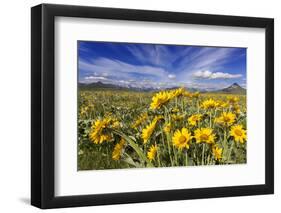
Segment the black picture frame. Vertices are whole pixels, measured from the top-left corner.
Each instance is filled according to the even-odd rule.
[[[245,17],[171,12],[107,8],[97,7],[74,6],[46,4],[42,4],[31,8],[31,124],[31,204],[37,207],[45,209],[50,208],[70,207],[113,204],[147,202],[192,199],[205,198],[213,198],[233,196],[244,196],[251,195],[270,194],[274,193],[274,19],[268,18]],[[54,156],[55,110],[54,59],[55,61],[54,32],[54,21],[57,16],[109,19],[154,22],[191,24],[244,27],[257,28],[264,28],[266,33],[265,64],[266,115],[265,156],[265,184],[259,185],[231,186],[208,188],[170,190],[104,194],[63,196],[57,197],[54,194],[55,185]]]

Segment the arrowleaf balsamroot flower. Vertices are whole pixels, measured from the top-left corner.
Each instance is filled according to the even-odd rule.
[[[201,121],[202,117],[202,115],[200,114],[195,114],[191,116],[188,118],[188,121],[189,125],[194,126],[200,121]]]
[[[155,120],[153,121],[142,130],[142,133],[143,143],[146,144],[148,140],[151,136],[156,126],[157,122],[157,120]]]
[[[104,142],[104,141],[108,141],[112,139],[111,135],[107,133],[105,133],[105,129],[109,127],[111,123],[112,119],[110,118],[105,118],[101,120],[99,119],[95,121],[91,128],[91,131],[89,136],[91,141],[92,141],[96,144],[100,144]]]
[[[179,130],[176,131],[173,136],[172,141],[174,145],[175,146],[179,149],[182,150],[183,148],[187,148],[187,149],[189,148],[189,144],[192,137],[190,132],[189,132],[187,128],[182,128],[181,131]]]
[[[199,98],[200,94],[198,91],[194,93],[191,93],[191,98]]]
[[[218,103],[218,107],[223,108],[228,108],[230,106],[229,103],[221,100],[218,100],[217,103]]]
[[[119,121],[115,120],[115,122],[114,120],[111,126],[111,127],[115,129],[115,128],[119,128],[121,124],[120,123]]]
[[[147,154],[147,158],[151,161],[154,160],[157,153],[158,148],[157,145],[152,145],[152,147],[151,145]]]
[[[164,116],[160,115],[155,116],[153,119],[153,123],[154,121],[157,122],[164,119]]]
[[[152,97],[152,103],[150,104],[150,108],[153,109],[158,109],[163,105],[170,101],[170,100],[172,97],[170,93],[165,91],[161,92],[160,92],[156,94]]]
[[[232,127],[230,133],[231,136],[233,136],[235,141],[237,142],[244,143],[246,140],[246,130],[243,129],[242,125],[236,125]]]
[[[133,122],[132,128],[137,129],[137,127],[138,127],[144,122],[146,122],[144,121],[148,118],[148,114],[146,113],[144,113],[140,115],[134,123]]]
[[[220,148],[216,145],[215,144],[212,148],[212,150],[215,160],[221,160],[222,158],[222,148]]]
[[[239,98],[235,96],[230,96],[227,98],[229,103],[231,104],[235,104],[239,102]]]
[[[166,134],[170,133],[171,129],[171,123],[166,123],[164,126],[164,131]]]
[[[216,117],[215,122],[224,126],[230,126],[235,122],[236,116],[236,115],[231,112],[224,112],[220,115],[221,116],[217,118]]]
[[[194,131],[195,135],[196,143],[200,143],[204,142],[210,144],[214,143],[215,138],[215,134],[213,134],[213,130],[210,128],[199,128],[201,129],[197,129]]]
[[[171,118],[172,118],[173,121],[179,121],[185,118],[183,117],[186,115],[182,114],[172,114]]]
[[[240,107],[238,104],[234,104],[232,107],[234,112],[238,114],[242,113],[241,112]]]
[[[122,154],[122,152],[125,142],[126,141],[122,138],[119,143],[116,144],[113,150],[112,155],[112,159],[116,161],[120,159]]]
[[[173,98],[178,97],[184,95],[185,91],[186,90],[182,87],[171,91],[170,93],[172,97]]]
[[[205,109],[213,109],[217,107],[218,107],[218,103],[214,100],[212,99],[207,99],[209,100],[205,100],[202,104],[201,107]]]

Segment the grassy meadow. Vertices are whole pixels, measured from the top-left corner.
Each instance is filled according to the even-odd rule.
[[[153,92],[142,92],[108,89],[79,89],[78,100],[78,170],[109,169],[155,167],[194,166],[208,165],[241,164],[246,163],[247,142],[246,131],[246,95],[189,92],[183,88],[177,89]]]

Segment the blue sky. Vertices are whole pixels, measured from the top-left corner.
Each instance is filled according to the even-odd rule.
[[[79,83],[85,83],[100,82],[128,87],[151,88],[163,89],[173,87],[184,86],[190,88],[194,88],[212,90],[224,88],[235,82],[246,88],[246,48],[207,47],[201,46],[168,45],[150,44],[141,44],[125,43],[103,42],[78,41],[78,59]]]

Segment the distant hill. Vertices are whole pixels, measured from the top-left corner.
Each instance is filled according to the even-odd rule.
[[[99,81],[97,82],[95,82],[87,84],[83,83],[79,83],[79,88],[82,89],[93,89],[98,90],[102,89],[109,90],[129,90],[129,88],[123,87],[117,85],[111,84],[105,84]]]
[[[113,89],[122,89],[124,88],[117,85],[109,84],[105,84],[99,81],[100,82],[88,83],[90,84],[79,83],[79,87],[82,88],[93,89],[97,88],[101,88],[106,89],[104,88]]]
[[[216,92],[221,93],[237,94],[246,94],[246,89],[242,88],[239,84],[235,83],[230,86],[226,88],[216,91]]]
[[[106,84],[99,81],[98,82],[88,83],[90,84],[79,83],[79,88],[84,89],[108,89],[116,90],[133,91],[153,91],[153,89],[151,88],[140,88],[120,86],[112,84]]]

